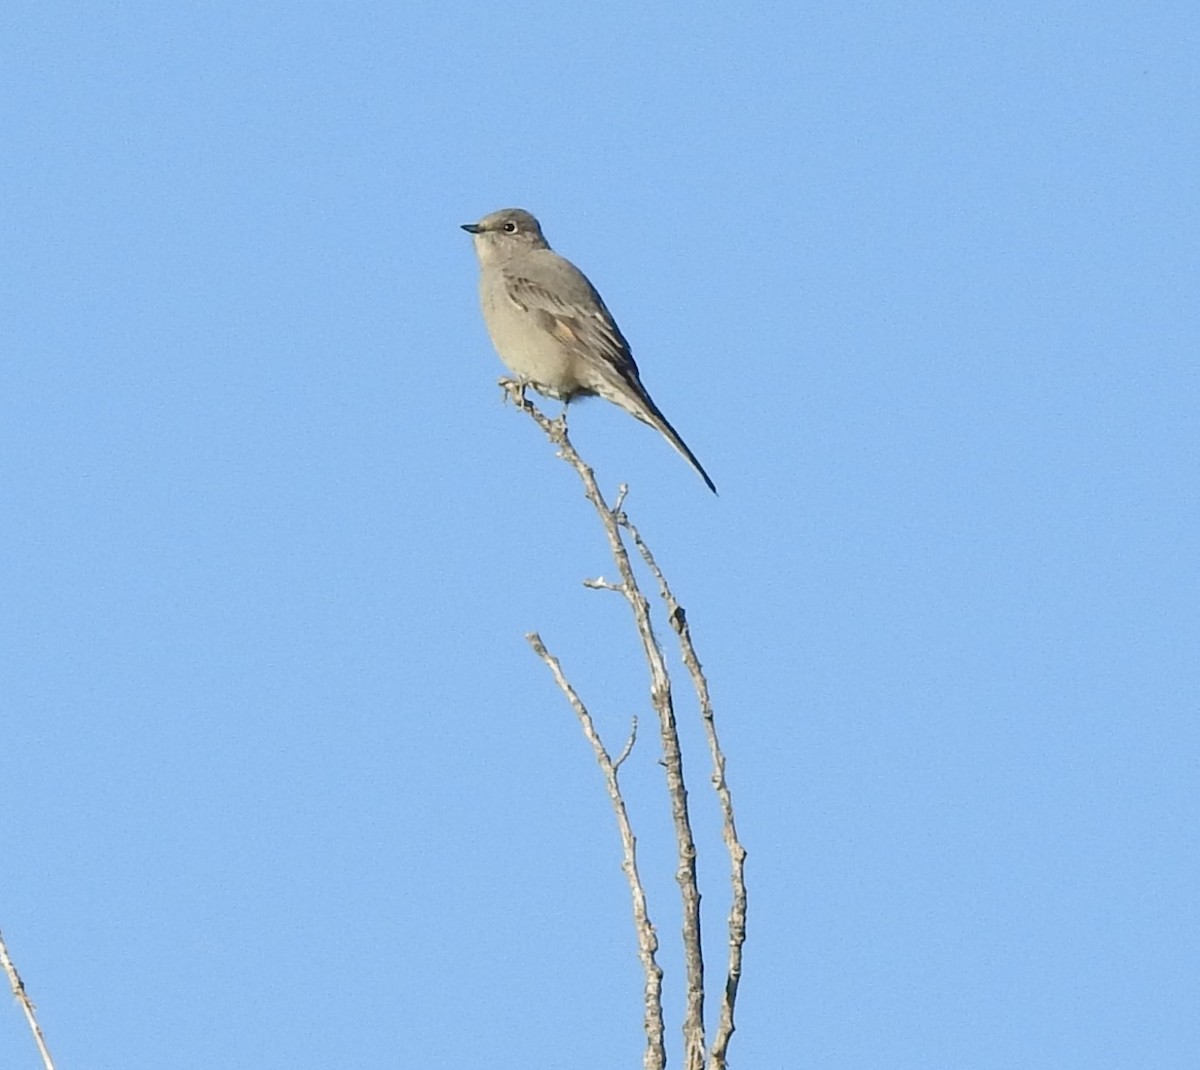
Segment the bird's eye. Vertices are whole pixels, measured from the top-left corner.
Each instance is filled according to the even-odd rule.
[[[518,229],[518,224],[512,220],[508,220],[503,225],[504,232],[511,234],[516,233]]]

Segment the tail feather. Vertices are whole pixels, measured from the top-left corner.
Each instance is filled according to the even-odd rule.
[[[653,414],[654,418],[646,421],[660,431],[677,452],[683,456],[700,476],[711,491],[717,495],[717,487],[694,454],[662,414],[656,408]]]
[[[610,392],[599,391],[606,399],[612,401],[638,419],[660,432],[677,452],[686,459],[713,493],[717,493],[717,487],[697,458],[656,405],[640,382],[635,380],[621,383],[619,389],[610,388]]]

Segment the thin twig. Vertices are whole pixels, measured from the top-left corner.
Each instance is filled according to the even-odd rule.
[[[630,886],[639,953],[645,977],[644,1006],[644,1027],[647,1038],[647,1047],[643,1057],[644,1070],[664,1070],[666,1059],[661,991],[663,972],[656,959],[658,945],[656,933],[649,917],[645,891],[637,868],[636,842],[618,780],[619,767],[630,754],[636,740],[637,726],[636,718],[629,738],[618,759],[612,760],[596,730],[591,716],[571,684],[566,680],[558,660],[550,654],[537,633],[529,633],[526,637],[532,648],[548,667],[578,718],[603,773],[617,820],[624,852],[622,867]]]
[[[605,580],[601,576],[593,579],[584,579],[583,585],[591,589],[612,591],[619,593],[624,593],[622,587]]]
[[[638,731],[638,720],[636,716],[632,718],[631,731],[626,743],[620,754],[613,762],[614,770],[619,770],[631,754],[636,743]]]
[[[622,583],[619,589],[630,605],[649,669],[651,700],[659,719],[664,764],[678,851],[677,879],[682,898],[682,938],[686,977],[685,1015],[683,1025],[684,1047],[683,1070],[703,1070],[705,1059],[704,996],[700,904],[695,845],[690,823],[682,760],[669,677],[664,656],[652,629],[648,601],[639,588],[621,534],[617,517],[628,489],[622,486],[615,507],[608,507],[590,468],[580,457],[568,439],[565,415],[551,421],[526,398],[523,384],[502,378],[500,383],[510,399],[536,422],[558,448],[559,455],[576,470],[583,484],[585,495],[602,521]]]
[[[723,818],[723,836],[731,861],[731,907],[728,920],[729,948],[727,974],[718,1023],[709,1053],[708,1070],[725,1070],[727,1047],[735,1029],[734,1012],[742,968],[742,951],[746,934],[747,896],[745,882],[745,861],[747,853],[738,838],[731,795],[725,775],[726,760],[719,742],[708,684],[693,644],[684,609],[679,603],[651,552],[628,517],[622,512],[617,519],[629,533],[647,566],[656,579],[671,624],[679,639],[682,659],[691,677],[697,695],[713,766],[711,781],[718,798]]]
[[[54,1065],[43,1034],[36,1019],[35,1008],[26,991],[23,981],[9,955],[2,933],[0,933],[0,962],[8,977],[11,989],[21,1006],[33,1035],[46,1070],[54,1070]]]

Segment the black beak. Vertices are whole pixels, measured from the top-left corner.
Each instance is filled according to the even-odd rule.
[[[479,233],[484,229],[478,224],[473,224],[467,224],[461,225],[461,229],[475,235]]]

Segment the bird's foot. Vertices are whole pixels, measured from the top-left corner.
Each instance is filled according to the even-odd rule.
[[[498,379],[498,383],[504,392],[506,402],[511,401],[519,408],[526,409],[530,406],[525,395],[530,383],[528,379],[524,377],[514,378],[502,377]]]
[[[569,399],[564,399],[562,403],[562,409],[555,419],[555,423],[561,427],[564,432],[567,431]]]

